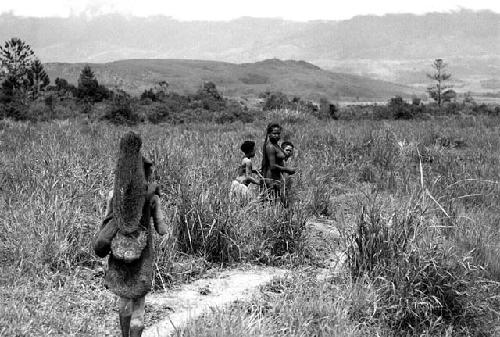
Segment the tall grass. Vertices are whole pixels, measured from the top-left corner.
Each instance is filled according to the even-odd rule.
[[[142,125],[133,128],[143,135],[145,152],[155,161],[155,179],[163,189],[162,204],[173,229],[175,241],[157,241],[155,288],[167,287],[169,283],[197,273],[211,263],[226,264],[241,261],[253,261],[261,263],[305,263],[308,250],[302,242],[305,219],[313,215],[336,219],[342,213],[348,213],[346,230],[362,224],[357,234],[361,240],[372,240],[374,233],[382,235],[375,245],[376,251],[360,251],[356,261],[359,274],[387,277],[396,271],[411,270],[413,281],[422,276],[415,271],[422,270],[433,277],[452,274],[441,282],[454,284],[455,280],[465,280],[479,270],[484,281],[482,291],[491,297],[477,295],[478,287],[471,287],[477,301],[470,302],[457,295],[463,309],[460,313],[470,313],[469,304],[485,312],[498,301],[491,294],[493,281],[499,278],[498,182],[500,174],[497,150],[500,140],[496,117],[481,116],[466,123],[459,118],[427,121],[322,121],[272,112],[263,122],[226,124]],[[13,303],[20,301],[36,280],[40,289],[51,289],[56,285],[69,296],[77,268],[87,268],[94,277],[88,282],[98,290],[102,262],[93,255],[91,242],[102,217],[106,192],[112,188],[115,151],[119,138],[128,128],[76,119],[47,123],[0,122],[1,143],[0,170],[0,205],[5,211],[0,213],[0,257],[2,261],[2,286],[10,290],[16,284],[24,284],[24,291],[15,293]],[[293,205],[289,210],[252,203],[244,207],[230,203],[228,190],[240,158],[239,144],[248,138],[262,144],[266,122],[276,120],[284,126],[283,138],[292,140],[297,148],[297,155],[290,164],[298,168],[293,187]],[[392,212],[369,212],[370,201],[358,205],[359,194],[379,194]],[[398,292],[390,294],[389,282],[377,284],[386,299],[397,298]],[[1,320],[0,324],[16,326],[16,318],[24,317],[20,313]],[[429,191],[424,202],[414,198],[413,204],[408,201],[421,191]],[[445,320],[446,314],[434,314],[434,309],[422,310],[437,319]],[[438,268],[437,275],[424,267],[433,260]],[[411,314],[409,306],[398,322],[413,322],[405,314]],[[391,230],[384,225],[397,209]],[[91,307],[100,305],[98,296],[92,296]],[[257,153],[254,166],[259,167],[261,154]],[[411,298],[418,299],[417,293],[404,293]],[[426,297],[427,309],[435,304]],[[394,274],[396,279],[404,279],[405,274]],[[199,263],[191,263],[187,256],[194,257]],[[387,318],[394,314],[387,305]],[[352,315],[353,319],[364,319],[362,315]],[[61,326],[61,330],[68,334],[68,327]]]
[[[354,314],[363,315],[373,311],[376,295],[374,291],[352,283],[343,283],[335,284],[323,281],[317,281],[313,276],[303,273],[297,273],[296,275],[274,280],[269,284],[263,287],[257,295],[249,301],[236,303],[226,308],[214,308],[210,315],[200,318],[188,326],[176,332],[176,336],[225,336],[229,337],[244,336],[284,336],[288,337],[309,336],[369,336],[384,335],[388,331],[367,322],[359,322],[352,318]]]

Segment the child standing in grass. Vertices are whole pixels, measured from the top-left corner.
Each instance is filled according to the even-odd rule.
[[[288,173],[284,172],[282,175],[283,184],[282,195],[282,202],[285,207],[289,207],[291,197],[292,179]],[[285,155],[284,159],[285,163],[294,155],[294,151],[295,147],[290,141],[285,141],[281,143],[281,147]]]
[[[96,240],[94,248],[97,255],[101,257],[108,255],[108,267],[105,274],[105,287],[120,297],[119,312],[120,326],[123,337],[140,337],[144,328],[145,296],[151,289],[152,283],[154,254],[153,241],[153,230],[150,222],[152,217],[156,231],[161,235],[169,233],[169,229],[166,224],[161,209],[158,187],[150,182],[152,171],[152,163],[141,155],[140,150],[142,142],[139,135],[129,131],[120,141],[120,152],[115,173],[115,182],[113,192],[108,195],[106,215]],[[128,238],[123,241],[126,245],[131,236],[130,247],[138,241],[142,234],[145,246],[138,250],[137,258],[127,262],[117,253],[119,246],[114,245],[118,236],[127,231]]]
[[[230,197],[232,200],[247,201],[251,198],[251,192],[248,185],[252,183],[258,185],[260,180],[255,179],[252,175],[255,171],[252,166],[252,159],[255,155],[255,142],[251,141],[246,141],[239,147],[244,154],[244,156],[241,163],[238,167],[238,175],[236,179],[232,181],[230,192]]]

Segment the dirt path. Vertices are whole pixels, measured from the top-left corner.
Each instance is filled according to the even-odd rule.
[[[175,330],[183,327],[188,322],[206,312],[212,307],[222,306],[233,302],[237,300],[243,300],[250,299],[259,286],[266,284],[276,277],[284,276],[288,271],[283,269],[268,267],[251,266],[243,269],[239,268],[222,272],[217,277],[208,279],[201,279],[189,284],[184,285],[177,289],[171,290],[164,293],[156,293],[146,297],[146,301],[154,310],[158,310],[165,318],[154,324],[146,329],[143,334],[144,337],[163,337],[170,336]]]
[[[171,336],[176,330],[185,326],[188,322],[209,311],[211,307],[218,307],[226,305],[238,300],[249,300],[260,286],[264,285],[276,277],[281,277],[287,274],[290,270],[259,266],[244,266],[236,269],[224,271],[212,278],[203,278],[192,283],[183,285],[178,288],[165,292],[148,295],[146,299],[148,320],[153,323],[149,325],[143,333],[143,337],[162,337]],[[328,256],[324,263],[324,268],[318,268],[317,279],[323,279],[336,275],[341,269],[346,256],[338,250],[340,235],[333,221],[324,219],[311,219],[306,224],[306,230],[312,240],[319,240],[327,243]]]

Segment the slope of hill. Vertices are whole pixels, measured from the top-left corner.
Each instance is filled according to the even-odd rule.
[[[413,86],[420,89],[428,84],[425,73],[431,71],[430,66],[434,58],[444,58],[450,65],[449,70],[453,75],[460,91],[475,90],[491,90],[483,87],[480,82],[500,80],[500,14],[489,11],[462,10],[448,13],[430,13],[425,15],[393,14],[382,16],[361,16],[342,21],[322,21],[296,22],[279,19],[261,19],[245,17],[236,20],[220,22],[198,21],[179,21],[162,16],[144,18],[113,15],[91,17],[81,16],[66,18],[42,18],[18,17],[11,14],[0,14],[0,42],[16,36],[29,43],[43,62],[109,62],[124,59],[199,59],[238,63],[259,61],[271,58],[304,60],[335,72],[350,73]]]
[[[329,72],[309,63],[302,61],[283,61],[276,59],[271,59],[255,63],[248,63],[238,64],[222,62],[193,60],[125,60],[108,63],[90,64],[92,69],[100,83],[113,88],[120,88],[134,94],[138,94],[164,80],[168,82],[172,91],[183,92],[193,92],[197,90],[203,81],[213,81],[225,96],[255,96],[267,90],[278,90],[287,94],[312,99],[326,97],[335,100],[385,100],[397,94],[406,95],[411,92],[408,87],[388,82],[370,79],[355,75]],[[49,76],[53,80],[57,77],[65,78],[71,83],[76,83],[84,64],[48,63],[45,67]]]
[[[304,60],[335,72],[348,73],[410,85],[421,88],[428,84],[425,73],[431,71],[430,66],[434,58],[444,58],[450,65],[449,70],[453,75],[460,91],[491,89],[481,87],[481,81],[500,80],[500,14],[489,11],[461,10],[447,13],[431,13],[424,15],[402,14],[392,14],[381,16],[359,16],[345,21],[322,21],[296,22],[279,19],[261,19],[245,17],[230,21],[178,21],[168,17],[160,16],[146,18],[111,15],[90,17],[48,18],[19,17],[9,14],[0,14],[0,42],[16,36],[29,43],[43,62],[109,62],[124,59],[199,59],[238,63],[259,61],[272,58]]]

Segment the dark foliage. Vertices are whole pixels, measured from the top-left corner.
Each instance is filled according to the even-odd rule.
[[[279,92],[267,92],[262,95],[265,99],[263,110],[265,111],[274,110],[284,109],[288,107],[290,103],[287,96],[283,93],[278,91]]]
[[[357,228],[348,251],[348,265],[354,280],[367,275],[376,284],[380,302],[374,315],[401,336],[419,335],[427,331],[439,329],[440,324],[451,324],[458,328],[468,329],[474,331],[477,327],[477,312],[470,305],[473,300],[469,298],[474,290],[473,281],[480,274],[478,268],[470,264],[459,263],[462,259],[454,249],[447,249],[438,242],[429,242],[430,229],[424,221],[425,217],[418,205],[414,205],[399,214],[395,214],[389,219],[384,219],[381,215],[381,210],[376,208],[363,210],[357,223]]]
[[[111,106],[109,106],[105,114],[102,118],[111,122],[111,123],[118,124],[135,125],[141,121],[139,114],[137,114],[136,110],[133,106],[131,97],[126,93],[124,91],[120,91],[113,96],[113,102]]]
[[[81,71],[76,92],[76,97],[82,100],[89,102],[100,102],[111,97],[111,92],[106,88],[102,85],[99,85],[97,80],[90,66],[86,65]]]

